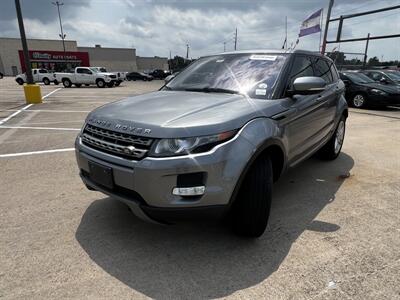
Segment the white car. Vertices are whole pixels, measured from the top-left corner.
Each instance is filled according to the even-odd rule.
[[[126,80],[126,76],[127,72],[108,72],[117,76],[117,81],[115,82],[115,86],[119,86],[122,82]],[[107,69],[104,67],[93,67],[91,68],[95,68],[100,72],[107,72]]]
[[[54,77],[52,73],[48,72],[48,70],[44,69],[32,69],[33,82],[37,83],[42,82],[46,85],[48,85],[52,82],[57,85],[60,83],[54,78]],[[26,81],[27,83],[26,73],[22,73],[22,74],[17,75],[15,79],[18,84],[23,85]]]
[[[93,67],[76,67],[74,73],[57,73],[59,72],[54,73],[54,79],[58,81],[63,83],[64,87],[68,88],[75,84],[76,87],[80,87],[83,84],[87,86],[92,85],[96,85],[100,88],[104,88],[105,86],[112,87],[118,81],[116,75],[112,73],[100,72],[97,68]]]

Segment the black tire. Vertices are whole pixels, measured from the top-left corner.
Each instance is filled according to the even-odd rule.
[[[4,76],[1,72],[0,75],[0,79],[3,79]]]
[[[50,80],[47,78],[43,78],[43,80],[42,80],[45,85],[50,85]]]
[[[17,78],[19,79],[16,79],[16,81],[19,85],[23,85],[24,83],[24,82],[21,78]]]
[[[100,79],[96,81],[96,84],[98,88],[104,88],[106,85],[105,81],[101,79]]]
[[[351,97],[351,106],[357,108],[365,108],[367,105],[367,99],[366,95],[361,93],[357,93]]]
[[[339,155],[341,151],[341,149],[343,145],[345,134],[345,127],[346,120],[345,116],[342,116],[338,124],[334,133],[330,139],[317,153],[319,157],[325,160],[332,160],[336,159]]]
[[[66,88],[70,88],[72,85],[71,81],[68,79],[63,79],[62,82],[64,87]]]
[[[56,80],[53,81],[54,85],[59,85],[59,82]]]
[[[108,83],[107,82],[107,87],[112,88],[114,86],[114,82],[112,81]]]
[[[90,84],[85,84],[85,86],[90,86]]]
[[[115,84],[116,87],[120,86],[121,82],[122,81],[117,81]]]
[[[235,233],[242,236],[251,237],[260,237],[264,232],[268,222],[270,211],[272,196],[273,174],[272,164],[270,158],[267,156],[261,156],[254,162],[245,176],[232,207],[231,215],[232,227]]]
[[[80,88],[82,85],[83,84],[75,84],[75,87]]]

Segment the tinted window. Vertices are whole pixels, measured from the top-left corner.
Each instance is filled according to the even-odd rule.
[[[77,71],[77,73],[81,74],[85,73],[84,70],[85,69],[78,68]]]
[[[40,68],[39,73],[48,73],[47,70],[41,69]]]
[[[369,75],[367,76],[371,77],[374,81],[378,81],[382,79],[383,77],[384,76],[380,73],[376,72],[371,72],[367,74]]]
[[[325,59],[317,57],[316,59],[315,57],[315,62],[314,66],[315,76],[323,78],[327,83],[328,84],[333,82],[333,79],[331,71],[331,67],[330,67]]]
[[[313,68],[312,67],[312,62],[313,64],[311,57],[303,56],[296,56],[293,63],[289,77],[289,89],[293,89],[293,83],[297,78],[305,76],[314,76]]]

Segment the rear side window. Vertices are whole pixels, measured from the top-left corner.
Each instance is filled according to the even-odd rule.
[[[328,84],[332,83],[333,81],[333,75],[331,70],[332,64],[330,67],[325,59],[318,57],[316,57],[314,66],[315,76],[323,78]]]
[[[302,56],[298,55],[300,56],[295,56],[295,57],[291,70],[289,77],[289,89],[293,89],[293,83],[297,78],[307,76],[314,76],[314,73],[312,65],[313,63],[311,57],[306,56]]]

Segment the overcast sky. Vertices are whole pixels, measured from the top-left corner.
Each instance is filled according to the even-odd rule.
[[[92,46],[99,43],[104,47],[133,47],[137,49],[137,56],[169,56],[170,51],[175,55],[186,56],[186,44],[190,44],[190,56],[194,58],[207,54],[222,52],[226,41],[226,50],[232,50],[235,27],[238,27],[238,49],[281,48],[285,32],[285,15],[288,20],[288,35],[289,45],[296,41],[301,22],[318,9],[323,8],[326,15],[328,0],[282,0],[278,1],[238,0],[169,0],[158,1],[154,0],[63,0],[64,4],[61,8],[64,30],[68,39],[77,40],[79,46]],[[27,36],[32,38],[58,39],[59,29],[57,10],[50,0],[21,0]],[[370,32],[372,36],[400,33],[400,9],[379,14],[361,17],[345,21],[344,26],[343,38],[364,37]],[[399,4],[399,0],[336,0],[331,17]],[[0,37],[19,37],[15,11],[14,0],[0,0]],[[371,41],[369,55],[387,59],[400,59],[400,38],[395,39]],[[317,33],[300,39],[298,49],[318,50],[320,35]],[[365,42],[341,44],[340,50],[350,52],[364,52]],[[330,38],[336,37],[337,22],[330,25]],[[328,50],[339,46],[330,44]]]

